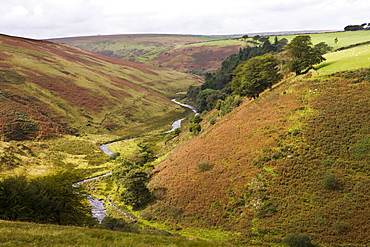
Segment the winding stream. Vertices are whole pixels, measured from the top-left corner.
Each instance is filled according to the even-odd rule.
[[[104,205],[104,200],[102,199],[98,199],[90,195],[85,195],[89,202],[91,206],[91,208],[92,216],[97,219],[100,224],[105,217],[106,213],[106,211]],[[110,145],[117,142],[130,140],[137,139],[135,138],[129,138],[131,139],[126,139],[113,142],[101,145],[100,148],[105,154],[109,156],[113,154],[113,152],[107,147]],[[72,186],[78,186],[86,182],[104,177],[112,175],[112,173],[107,173],[102,175],[86,179],[76,183]],[[176,120],[172,125],[172,129],[168,131],[164,132],[165,133],[169,133],[181,127],[181,122],[187,118],[181,118],[183,119]],[[193,111],[195,115],[199,114],[196,109],[196,108],[190,105],[184,104],[179,102],[175,99],[172,99],[171,101],[183,107],[189,108]],[[111,202],[108,197],[108,203],[119,210],[122,213],[133,221],[137,220],[133,218],[122,211]]]

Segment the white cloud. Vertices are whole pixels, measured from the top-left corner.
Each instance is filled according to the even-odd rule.
[[[200,0],[189,0],[179,2],[164,0],[31,0],[11,0],[4,3],[0,9],[0,33],[35,38],[43,38],[103,34],[136,33],[178,33],[201,34],[229,34],[287,30],[342,29],[349,24],[360,24],[364,22],[370,22],[368,18],[368,11],[370,7],[370,0],[270,0],[228,0],[222,1]]]

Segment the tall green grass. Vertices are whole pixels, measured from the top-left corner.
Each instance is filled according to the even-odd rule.
[[[3,246],[54,246],[62,247],[73,246],[84,246],[113,247],[117,246],[134,247],[159,246],[197,247],[216,246],[224,246],[219,244],[198,240],[193,240],[180,237],[175,237],[148,235],[143,235],[111,231],[107,230],[85,228],[81,227],[63,226],[40,224],[21,222],[0,221],[0,245]]]

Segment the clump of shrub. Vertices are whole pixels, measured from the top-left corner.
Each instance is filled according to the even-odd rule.
[[[177,218],[179,216],[183,213],[183,209],[180,207],[172,207],[170,210],[170,214],[173,218]]]
[[[191,132],[195,135],[196,135],[201,131],[201,127],[200,123],[203,119],[198,115],[194,116],[190,121],[190,124],[188,128],[190,132]]]
[[[201,162],[196,165],[196,169],[202,172],[208,171],[212,169],[214,166],[214,165],[207,162]]]
[[[38,132],[38,127],[36,122],[23,113],[11,110],[2,110],[0,113],[0,117],[5,124],[1,132],[5,140],[6,141],[13,140],[17,141],[33,139],[37,136]]]
[[[269,217],[273,215],[277,212],[275,205],[268,201],[266,201],[259,209],[257,213],[257,217],[261,219],[267,217]]]
[[[340,186],[339,181],[337,176],[331,173],[328,173],[324,176],[323,181],[323,186],[328,189],[333,190],[340,189]]]
[[[338,233],[343,233],[347,231],[348,231],[348,223],[343,221],[338,221],[334,222],[333,226],[334,230]]]
[[[225,100],[219,99],[216,103],[216,104],[215,108],[219,110],[219,116],[223,116],[230,112],[235,108],[239,106],[243,101],[241,97],[239,96],[228,96]]]
[[[115,152],[109,156],[110,161],[111,160],[114,160],[118,158],[119,156],[120,158],[120,153],[119,152]]]
[[[101,223],[101,225],[103,228],[116,231],[129,232],[139,233],[138,229],[131,223],[129,223],[124,220],[120,218],[116,218],[108,216],[106,217],[105,217]]]
[[[307,235],[294,233],[295,234],[288,234],[288,235],[284,237],[283,242],[284,245],[290,247],[311,247],[315,246],[315,245],[311,243],[311,239]]]

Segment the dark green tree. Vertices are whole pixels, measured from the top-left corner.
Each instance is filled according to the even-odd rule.
[[[325,54],[318,49],[314,49],[311,41],[311,37],[307,35],[301,35],[296,37],[285,47],[287,54],[291,59],[288,64],[289,69],[294,72],[298,75],[304,73],[301,71],[310,69],[314,65],[320,63],[326,59],[321,55]]]
[[[135,161],[137,165],[142,166],[147,163],[150,162],[154,161],[156,158],[153,146],[146,142],[140,142],[138,145],[138,152],[134,160]]]
[[[321,54],[325,54],[329,52],[334,48],[328,45],[328,44],[324,42],[321,42],[313,46],[314,51],[318,51]]]
[[[90,206],[81,192],[79,187],[73,187],[72,184],[80,179],[76,174],[68,172],[32,179],[28,179],[24,176],[18,176],[6,178],[0,182],[0,218],[8,220],[31,221],[31,222],[48,223],[64,225],[90,225],[95,223],[91,215]]]
[[[127,205],[129,205],[135,208],[139,207],[144,206],[151,200],[151,194],[146,185],[149,180],[149,178],[147,174],[141,170],[137,169],[135,170],[131,170],[126,176],[123,182],[123,185],[125,188],[121,195],[121,200]]]
[[[277,67],[279,65],[279,61],[271,54],[267,54],[262,56],[251,58],[253,59],[248,60],[239,66],[234,72],[235,76],[231,82],[231,86],[234,92],[242,96],[247,96],[251,98],[257,98],[261,92],[268,88],[271,88],[273,84],[277,83],[282,77]]]

